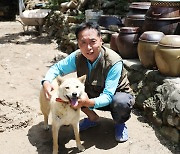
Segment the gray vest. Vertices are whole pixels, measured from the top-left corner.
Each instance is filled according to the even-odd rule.
[[[97,97],[102,93],[105,86],[105,82],[107,75],[109,71],[113,65],[120,61],[122,61],[122,59],[117,53],[110,49],[105,47],[102,47],[101,54],[101,56],[99,60],[95,66],[96,67],[92,69],[91,72],[90,76],[88,76],[88,72],[87,59],[81,54],[80,49],[76,56],[76,62],[77,72],[77,76],[79,77],[83,75],[87,75],[87,78],[85,84],[85,90],[89,97],[92,98]],[[116,91],[123,92],[132,93],[132,89],[130,88],[128,79],[127,78],[127,72],[123,66],[121,77],[119,81],[118,87],[117,87]]]

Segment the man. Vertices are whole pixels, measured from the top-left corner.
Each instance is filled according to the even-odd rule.
[[[78,43],[79,49],[72,53],[64,59],[55,64],[50,68],[42,82],[47,99],[51,98],[50,91],[54,89],[51,84],[52,80],[58,75],[62,76],[69,73],[76,71],[78,77],[86,74],[87,76],[85,84],[85,90],[87,95],[82,98],[78,100],[78,106],[73,108],[80,108],[86,114],[88,118],[83,119],[80,125],[80,131],[82,131],[97,125],[97,121],[99,117],[95,112],[94,109],[98,109],[106,111],[110,111],[113,119],[115,123],[115,137],[116,141],[120,142],[124,142],[128,140],[128,135],[127,128],[125,123],[130,117],[131,110],[134,103],[134,99],[133,95],[132,90],[129,85],[129,82],[127,78],[127,75],[123,66],[122,58],[116,53],[114,51],[103,46],[103,43],[99,26],[95,23],[87,22],[88,23],[83,23],[78,26],[75,33]]]

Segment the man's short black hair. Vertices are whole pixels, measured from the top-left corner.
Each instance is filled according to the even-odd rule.
[[[101,37],[101,33],[100,26],[95,22],[83,22],[85,23],[81,23],[81,24],[77,26],[75,33],[77,40],[78,38],[78,34],[82,31],[87,28],[90,29],[96,29],[99,37],[100,35]]]

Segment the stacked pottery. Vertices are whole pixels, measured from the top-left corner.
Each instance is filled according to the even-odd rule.
[[[180,21],[180,0],[175,0],[171,1],[165,0],[157,1],[159,0],[155,0],[151,2],[151,5],[147,12],[146,11],[145,20],[142,29],[143,32],[148,31],[160,31],[167,35],[178,34],[180,34],[179,30],[178,32],[177,30],[180,25],[178,24]]]
[[[146,13],[149,8],[151,4],[150,2],[132,2],[129,6],[129,10],[128,15],[137,14],[146,14]]]
[[[117,41],[118,37],[119,34],[117,33],[115,33],[111,35],[110,44],[110,48],[118,53]]]
[[[124,20],[124,25],[127,27],[140,27],[140,29],[141,29],[145,19],[145,15],[150,6],[151,3],[149,2],[132,2],[129,7],[129,11],[127,15]]]
[[[145,15],[143,14],[136,14],[134,15],[127,15],[125,19],[124,24],[126,27],[140,27],[138,28],[142,29],[142,25],[143,25],[145,19]]]
[[[180,36],[178,35],[165,35],[159,42],[155,52],[155,60],[158,68],[160,72],[164,75],[169,76],[180,77]]]
[[[147,31],[145,32],[140,36],[138,44],[138,49],[137,47],[139,59],[142,64],[145,68],[151,69],[155,69],[156,67],[155,57],[154,54],[159,41],[161,40],[164,35],[162,32],[154,31]]]
[[[138,58],[137,49],[138,39],[140,34],[139,33],[139,27],[121,27],[120,30],[119,34],[117,38],[116,43],[118,50],[119,55],[123,58],[126,59],[131,59]]]

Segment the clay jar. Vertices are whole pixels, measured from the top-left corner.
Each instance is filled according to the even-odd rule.
[[[140,35],[139,32],[139,27],[121,27],[120,30],[118,37],[116,41],[117,46],[118,50],[118,52],[122,58],[127,59],[131,59],[138,58],[137,49],[138,40]]]
[[[116,43],[119,33],[115,33],[111,35],[110,44],[110,48],[118,53],[118,50],[117,43]]]
[[[150,7],[146,13],[145,20],[142,28],[143,30],[143,32],[148,31],[160,31],[167,35],[178,34],[180,34],[177,29],[179,25],[178,24],[180,21],[180,2],[176,0],[171,1],[167,1],[165,0],[163,1],[152,1]]]
[[[162,38],[165,35],[161,32],[155,31],[147,31],[145,32],[141,35],[139,39],[138,46],[137,51],[138,49],[138,55],[140,60],[142,64],[145,68],[154,69],[156,68],[156,65],[154,53],[158,44],[158,43]]]
[[[124,25],[127,27],[137,27],[142,28],[142,26],[144,22],[145,18],[145,14],[136,14],[134,15],[127,15],[125,18]]]
[[[155,52],[155,60],[158,68],[160,72],[164,75],[169,76],[180,77],[180,36],[178,35],[165,35],[159,42]]]
[[[129,6],[129,10],[128,15],[133,14],[146,14],[147,10],[148,10],[151,4],[150,2],[132,2]]]

